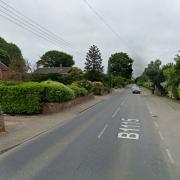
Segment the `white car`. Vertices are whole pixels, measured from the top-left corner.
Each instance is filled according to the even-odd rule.
[[[133,86],[132,89],[132,93],[135,94],[140,94],[141,92],[140,88],[137,86]]]

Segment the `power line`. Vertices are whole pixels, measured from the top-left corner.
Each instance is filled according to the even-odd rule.
[[[17,11],[17,10],[6,3],[4,1],[0,0],[0,3],[2,3],[7,6],[6,7],[1,4],[0,5],[0,16],[7,20],[24,29],[30,32],[37,37],[47,41],[59,47],[67,47],[72,49],[73,50],[79,55],[80,52],[77,50],[73,48],[72,44],[66,41],[62,38],[55,34],[50,31],[37,23],[21,13],[22,12]]]
[[[94,8],[87,0],[82,0],[88,7],[96,16],[97,18],[98,16],[98,18],[111,32],[122,41],[123,41],[123,42],[127,48],[131,50],[136,56],[139,56],[135,53],[133,49],[128,46],[130,45],[127,45],[127,44],[121,37],[118,32],[114,30],[115,29],[111,27],[111,26],[101,14],[96,10]]]
[[[20,18],[27,23],[28,23],[34,27],[35,27],[41,31],[53,37],[62,41],[66,44],[72,46],[71,43],[68,42],[61,37],[55,34],[42,26],[33,20],[23,14],[22,13],[11,6],[9,5],[5,2],[1,0],[0,1],[2,4],[3,2],[3,5],[7,6],[5,7],[1,5],[0,6],[6,10],[12,13],[17,17]],[[10,9],[5,8],[7,7]]]

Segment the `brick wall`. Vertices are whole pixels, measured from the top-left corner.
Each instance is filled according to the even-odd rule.
[[[43,114],[50,114],[60,112],[64,110],[68,109],[78,104],[80,104],[87,101],[94,99],[94,96],[92,95],[88,96],[86,96],[80,97],[70,101],[61,103],[45,103],[43,106]]]

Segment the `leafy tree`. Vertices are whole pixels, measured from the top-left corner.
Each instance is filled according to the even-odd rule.
[[[2,38],[0,36],[0,49],[1,49],[7,52],[10,58],[10,61],[13,59],[23,60],[23,58],[20,48],[16,45],[12,43],[9,43]]]
[[[133,70],[132,67],[133,63],[133,59],[132,59],[125,53],[122,52],[118,53],[112,54],[110,58],[109,57],[108,66],[108,73],[113,75],[116,76],[120,76],[126,79],[130,79],[132,78],[132,74]]]
[[[10,58],[7,52],[1,49],[0,50],[0,59],[4,64],[8,66],[10,63]]]
[[[58,51],[54,50],[50,51],[49,51],[45,53],[37,63],[38,66],[49,67],[60,67],[61,64],[64,67],[72,67],[74,65],[74,61],[72,56],[63,52]]]
[[[151,90],[152,88],[152,93],[154,93],[154,91],[156,88],[161,95],[166,95],[167,92],[166,91],[165,86],[164,88],[162,84],[165,80],[165,77],[163,71],[163,69],[161,67],[161,61],[157,59],[158,60],[152,61],[151,61],[145,69],[143,75],[149,79],[152,83]]]
[[[104,67],[102,65],[102,60],[100,51],[98,47],[94,45],[92,46],[91,46],[86,56],[85,69],[86,76],[88,80],[95,81],[96,81],[100,80],[103,72]]]

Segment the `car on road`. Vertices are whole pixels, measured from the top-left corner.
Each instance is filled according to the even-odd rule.
[[[137,86],[133,86],[132,89],[132,93],[135,94],[140,94],[141,92],[140,88]]]

